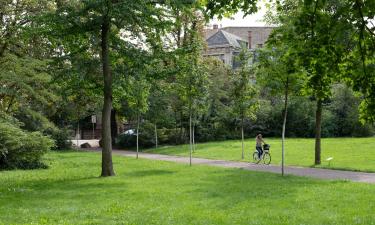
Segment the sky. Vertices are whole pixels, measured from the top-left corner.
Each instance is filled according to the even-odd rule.
[[[221,27],[234,26],[264,26],[268,25],[266,23],[262,21],[264,15],[266,11],[265,7],[260,5],[260,8],[257,13],[247,16],[244,19],[242,11],[232,16],[232,19],[229,18],[225,18],[221,20],[214,19],[210,21],[210,25],[217,24]]]

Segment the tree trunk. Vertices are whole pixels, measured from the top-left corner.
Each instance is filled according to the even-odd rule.
[[[317,165],[321,164],[321,131],[322,113],[322,100],[320,99],[317,100],[316,118],[316,122],[315,141],[315,165]]]
[[[111,133],[112,145],[116,144],[115,143],[115,140],[118,135],[118,128],[116,120],[116,112],[113,108],[111,111]]]
[[[191,109],[189,109],[189,137],[190,153],[190,167],[192,164],[192,120]]]
[[[241,122],[241,131],[242,145],[242,157],[240,158],[244,159],[244,120],[242,117]]]
[[[285,158],[285,145],[284,147],[285,139],[285,133],[286,127],[287,115],[288,97],[288,87],[289,83],[288,82],[288,78],[287,81],[285,88],[285,94],[284,111],[284,115],[282,131],[282,176],[284,176],[284,172]]]
[[[155,122],[155,147],[158,148],[158,136],[157,129],[157,125]]]
[[[192,130],[192,140],[193,148],[193,152],[195,152],[195,126],[193,123]]]
[[[76,135],[76,143],[78,149],[79,147],[79,142],[80,128],[79,119],[78,121]]]
[[[101,175],[102,177],[111,176],[115,175],[113,168],[112,157],[112,151],[111,128],[111,120],[112,98],[112,76],[110,71],[109,58],[109,45],[110,21],[108,17],[105,17],[102,24],[101,31],[101,49],[102,51],[101,58],[103,70],[104,86],[104,101],[102,113],[102,144],[103,142],[102,151],[102,168]]]
[[[136,139],[136,157],[138,160],[139,150],[139,122],[140,124],[139,119],[139,113],[137,113],[137,124]]]
[[[177,136],[178,132],[178,122],[177,115],[177,111],[175,111],[175,143],[177,146],[178,142],[178,134]]]

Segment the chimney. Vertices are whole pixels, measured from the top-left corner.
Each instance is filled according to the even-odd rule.
[[[216,30],[218,29],[218,24],[213,24],[213,29]]]
[[[248,31],[248,48],[251,49],[252,48],[251,44],[252,40],[252,31]]]

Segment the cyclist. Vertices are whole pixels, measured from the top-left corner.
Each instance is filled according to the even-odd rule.
[[[261,134],[258,134],[256,137],[256,149],[258,152],[258,157],[260,160],[263,153],[262,144],[262,143],[266,144],[263,139]]]

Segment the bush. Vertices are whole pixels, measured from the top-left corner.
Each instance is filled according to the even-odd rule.
[[[155,134],[154,127],[151,123],[147,122],[146,122],[142,124],[141,125],[139,133],[139,146],[142,147],[150,147],[155,145]],[[124,134],[124,133],[119,135],[116,139],[116,146],[120,147],[131,148],[136,147],[136,133],[129,135],[131,134]]]
[[[54,129],[46,133],[55,141],[55,147],[54,145],[53,150],[64,150],[71,149],[72,147],[72,142],[70,141],[70,137],[72,136],[67,129]]]
[[[158,144],[162,145],[163,144],[179,144],[186,143],[186,133],[185,129],[181,129],[183,133],[181,138],[180,129],[177,133],[175,129],[160,128],[156,131],[158,131]],[[142,148],[147,148],[155,146],[155,128],[153,123],[146,121],[141,124],[139,134],[139,146]],[[116,139],[116,146],[122,148],[132,148],[136,147],[136,134],[131,135],[122,133]]]
[[[22,169],[26,169],[45,168],[46,166],[41,162],[41,158],[50,148],[54,146],[54,142],[49,138],[43,135],[39,132],[27,132],[12,124],[4,121],[0,121],[0,169],[14,169],[18,168]]]

